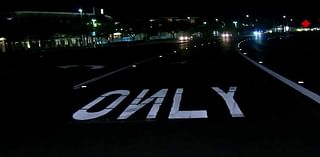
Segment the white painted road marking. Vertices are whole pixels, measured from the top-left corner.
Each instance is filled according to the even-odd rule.
[[[57,67],[62,69],[75,68],[80,66],[78,65],[65,65],[63,66],[57,66]]]
[[[169,116],[169,119],[181,119],[202,118],[208,118],[206,110],[194,111],[180,111],[180,105],[182,97],[183,89],[184,88],[179,88],[175,90],[177,91],[176,92],[174,97],[173,102]]]
[[[259,64],[253,60],[246,56],[240,53],[239,53],[240,55],[253,64],[270,75],[284,83],[290,87],[294,89],[304,95],[311,99],[320,104],[320,96],[317,94],[292,81],[279,74],[264,66],[260,64]]]
[[[84,65],[84,66],[89,68],[93,70],[102,69],[106,66],[103,65]]]
[[[147,116],[147,119],[152,119],[156,118],[156,116],[163,101],[165,96],[166,96],[168,89],[164,89],[160,90],[149,98],[142,101],[143,97],[146,95],[149,90],[150,89],[144,89],[132,102],[121,114],[117,119],[121,119],[120,120],[129,118],[129,117],[142,108],[146,105],[153,101],[155,99],[156,99],[155,102],[152,107]]]
[[[245,117],[236,101],[234,99],[234,95],[236,91],[237,87],[230,87],[228,92],[226,94],[224,91],[217,87],[212,87],[212,89],[218,93],[225,101],[229,110],[230,113],[232,117]]]
[[[135,66],[149,61],[154,59],[158,57],[159,56],[154,56],[156,57],[153,57],[137,62],[132,65],[129,65],[107,73],[91,79],[83,82],[74,86],[73,89],[80,89],[81,87],[81,86],[89,84],[104,78],[119,72],[123,71],[132,67],[133,67],[134,64]]]
[[[130,91],[128,90],[116,90],[104,94],[100,96],[73,114],[73,119],[78,120],[88,120],[97,118],[105,115],[111,111],[117,106],[129,95]],[[103,100],[107,97],[111,95],[116,95],[114,94],[120,95],[120,96],[104,109],[100,111],[94,112],[89,112],[86,110],[88,110]]]
[[[130,94],[130,90],[115,90],[106,93],[100,96],[74,113],[73,115],[73,119],[78,120],[89,120],[97,118],[104,116],[110,112],[115,108]],[[140,93],[130,104],[119,116],[117,119],[120,120],[127,119],[139,110],[148,104],[154,101],[154,102],[146,118],[147,119],[155,119],[162,104],[164,100],[167,95],[168,90],[169,89],[165,88],[160,90],[148,98],[144,100],[143,99],[147,93],[148,93],[149,89],[143,89]],[[199,110],[181,111],[180,106],[183,92],[183,88],[177,88],[174,96],[172,106],[169,115],[168,119],[183,119],[204,118],[208,118],[207,111],[205,110]],[[238,105],[234,99],[234,94],[236,91],[237,87],[230,87],[228,92],[226,93],[216,86],[211,88],[215,91],[224,99],[232,117],[244,117],[244,116]],[[100,111],[92,112],[88,112],[89,108],[90,109],[111,95],[121,95],[104,109]]]
[[[81,88],[81,86],[86,85],[93,82],[97,81],[106,77],[114,74],[127,69],[131,67],[131,65],[127,66],[121,68],[108,73],[102,75],[91,79],[86,81],[74,86],[74,87],[72,88],[77,89]]]
[[[64,69],[75,68],[82,67],[86,67],[92,70],[103,69],[104,67],[104,65],[65,65],[63,66],[56,66],[59,68]]]

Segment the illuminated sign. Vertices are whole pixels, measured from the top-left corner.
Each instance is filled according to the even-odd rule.
[[[301,23],[302,27],[306,28],[310,26],[312,24],[307,20],[305,20]]]
[[[115,90],[113,91],[107,92],[98,97],[74,113],[72,117],[76,120],[90,120],[98,118],[105,116],[114,109],[126,99],[130,94],[130,90]],[[145,95],[149,92],[149,89],[143,89],[136,97],[117,118],[119,120],[123,120],[127,119],[133,115],[139,110],[148,105],[153,104],[146,118],[147,119],[155,119],[162,104],[168,92],[168,88],[163,88],[165,89],[161,89],[146,99]],[[190,111],[181,110],[180,105],[184,89],[182,88],[177,88],[174,95],[168,119],[183,119],[204,118],[208,118],[207,111],[205,110],[188,110]],[[245,117],[241,110],[234,97],[237,87],[230,87],[227,93],[217,87],[212,87],[212,90],[222,97],[225,102],[228,109],[232,117]],[[115,96],[118,97],[109,104],[106,104],[106,107],[99,111],[91,112],[87,111],[92,108],[96,105],[100,103],[105,99],[111,96]]]

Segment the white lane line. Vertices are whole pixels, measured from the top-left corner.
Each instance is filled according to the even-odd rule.
[[[279,80],[287,85],[291,87],[297,91],[311,99],[320,104],[320,96],[317,94],[292,81],[277,73],[266,67],[261,64],[259,64],[253,60],[246,56],[241,53],[239,53],[240,55],[253,64],[257,67],[264,71],[275,78]]]
[[[73,86],[73,89],[79,89],[83,86],[85,86],[89,84],[104,78],[114,74],[125,70],[133,67],[137,67],[135,66],[146,62],[147,62],[156,58],[158,58],[158,56],[154,56],[156,57],[153,57],[137,62],[127,66],[125,66],[116,70],[112,71],[102,75],[96,77],[91,79],[78,84]]]
[[[78,67],[81,65],[65,65],[63,66],[57,66],[58,68],[65,69]]]

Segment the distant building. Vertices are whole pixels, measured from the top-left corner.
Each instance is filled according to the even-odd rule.
[[[81,9],[77,12],[60,12],[38,11],[17,11],[0,16],[0,52],[13,51],[19,51],[50,48],[69,47],[96,47],[103,46],[109,43],[118,42],[126,42],[142,40],[144,41],[153,40],[158,40],[177,39],[181,36],[191,36],[193,33],[205,30],[212,26],[203,24],[203,19],[196,17],[169,17],[145,18],[126,18],[115,21],[112,17],[105,14],[105,12],[97,9],[100,12],[95,12],[94,8],[92,12],[87,12]]]
[[[105,37],[107,41],[108,35],[112,33],[113,17],[101,13],[73,12],[58,12],[36,11],[17,11],[1,16],[0,33],[3,37],[0,36],[1,39],[0,44],[1,51],[38,48],[65,47],[95,46],[98,42],[99,44]],[[5,48],[2,48],[3,43],[5,43]]]

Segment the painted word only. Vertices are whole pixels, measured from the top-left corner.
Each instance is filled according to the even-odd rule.
[[[101,117],[106,115],[119,105],[131,92],[128,90],[115,90],[103,94],[80,109],[73,114],[73,119],[78,120],[89,120]],[[146,118],[147,119],[155,119],[167,93],[169,89],[165,88],[158,91],[146,99],[145,96],[149,91],[149,89],[143,89],[140,93],[116,119],[121,120],[127,119],[139,110],[145,106],[153,102],[152,106]],[[198,110],[184,111],[180,110],[180,104],[182,97],[183,92],[183,88],[177,88],[174,95],[173,100],[172,106],[169,115],[168,119],[183,119],[204,118],[208,118],[206,110]],[[237,103],[234,99],[234,95],[236,91],[237,87],[230,87],[227,93],[217,87],[212,87],[212,90],[219,94],[225,102],[232,117],[244,117],[244,115],[239,107]],[[92,108],[100,102],[110,96],[114,96],[115,95],[118,97],[103,109],[99,111],[93,112],[87,111]]]

